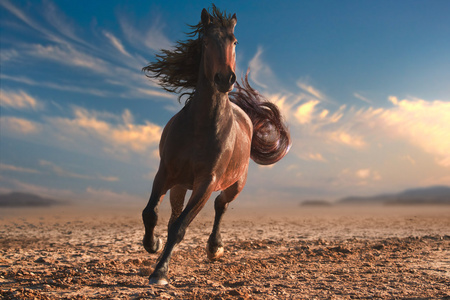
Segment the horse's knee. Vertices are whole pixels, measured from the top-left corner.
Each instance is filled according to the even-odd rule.
[[[171,240],[175,244],[179,244],[183,239],[185,235],[187,227],[186,222],[184,222],[183,218],[178,218],[171,222],[171,223],[169,227],[168,234],[168,241]]]
[[[147,207],[143,210],[142,214],[142,218],[145,226],[155,227],[157,223],[158,217],[156,209],[152,209],[148,207]]]

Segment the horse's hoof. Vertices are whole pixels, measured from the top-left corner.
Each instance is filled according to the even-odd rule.
[[[150,277],[149,280],[149,284],[152,285],[168,285],[169,283],[168,279],[163,277],[164,278],[156,278]]]
[[[214,253],[209,250],[209,247],[207,247],[207,256],[210,261],[214,261],[220,259],[224,254],[224,247],[217,247],[216,251]]]
[[[163,248],[163,244],[161,238],[158,238],[155,242],[154,244],[149,246],[144,243],[144,247],[146,251],[152,254],[161,252]]]

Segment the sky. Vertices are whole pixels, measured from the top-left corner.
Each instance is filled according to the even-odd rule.
[[[450,17],[450,1],[324,1],[230,1],[215,1],[220,9],[237,14],[237,77],[242,77],[249,68],[251,85],[280,108],[291,132],[292,148],[286,157],[275,165],[263,167],[251,162],[246,187],[237,200],[258,205],[292,203],[314,199],[334,200],[347,196],[362,196],[401,191],[405,189],[450,184]],[[176,95],[165,92],[140,71],[163,49],[170,49],[176,41],[186,39],[187,25],[199,23],[202,9],[212,6],[209,1],[20,1],[0,0],[1,52],[0,193],[17,191],[73,201],[134,202],[145,204],[151,191],[151,184],[159,163],[158,146],[161,132],[168,120],[181,108]]]

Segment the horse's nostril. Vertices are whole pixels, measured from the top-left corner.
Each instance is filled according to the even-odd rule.
[[[232,72],[230,78],[229,82],[231,85],[235,83],[236,81],[236,76],[234,72]]]
[[[220,84],[221,80],[221,77],[219,73],[217,73],[214,77],[214,81],[216,84]]]

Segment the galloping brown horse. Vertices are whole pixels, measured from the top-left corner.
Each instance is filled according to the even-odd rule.
[[[195,30],[190,35],[198,38],[178,43],[174,51],[163,50],[163,54],[157,56],[158,60],[142,69],[151,73],[150,77],[157,78],[164,89],[171,92],[179,92],[185,89],[192,91],[179,96],[188,95],[188,99],[183,109],[170,120],[163,131],[159,148],[161,158],[159,168],[154,180],[150,199],[142,214],[145,230],[143,242],[145,249],[152,254],[162,250],[162,241],[154,236],[154,231],[158,217],[158,205],[169,189],[172,210],[165,247],[150,278],[150,283],[168,284],[167,274],[170,257],[176,244],[180,243],[188,226],[203,207],[214,191],[221,191],[215,202],[215,218],[213,228],[207,244],[207,255],[212,260],[220,258],[223,254],[223,245],[219,230],[221,219],[229,203],[236,198],[245,185],[250,157],[259,164],[273,164],[285,156],[290,146],[289,132],[282,121],[278,108],[273,104],[263,99],[256,91],[251,88],[246,77],[241,87],[236,81],[235,70],[236,66],[235,51],[237,41],[233,32],[237,21],[236,15],[230,16],[220,11],[213,5],[211,14],[204,8],[201,14],[201,23],[191,27]],[[185,207],[184,200],[187,188],[193,191]],[[236,92],[231,92],[236,84]]]

